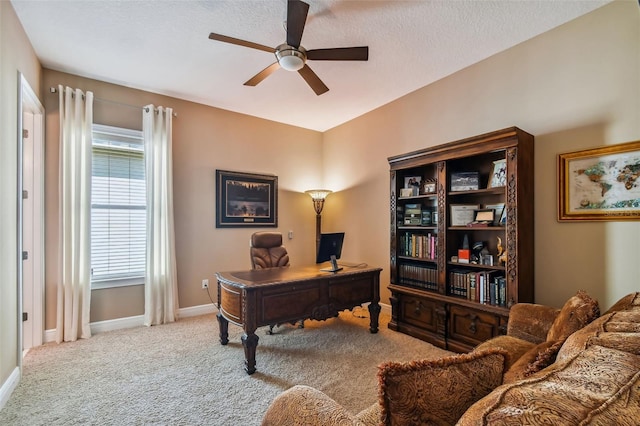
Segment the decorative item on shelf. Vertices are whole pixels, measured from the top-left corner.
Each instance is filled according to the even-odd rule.
[[[476,170],[472,172],[457,172],[451,173],[451,182],[450,191],[453,192],[462,191],[479,190],[479,174]]]
[[[432,194],[436,192],[436,180],[434,179],[426,179],[421,182],[420,193],[421,194]]]
[[[470,255],[469,242],[468,235],[465,234],[463,239],[462,248],[458,250],[458,262],[461,263],[470,263]]]
[[[421,225],[424,226],[430,226],[432,223],[432,214],[431,210],[427,209],[423,209],[425,210],[422,210]]]
[[[401,188],[400,191],[400,197],[403,198],[407,198],[413,196],[413,189],[411,188]]]
[[[480,241],[478,241],[473,243],[472,250],[470,259],[470,263],[474,264],[478,264],[481,263],[481,253],[484,248],[484,242]]]
[[[501,238],[497,236],[497,257],[498,263],[503,266],[507,265],[506,264],[507,258],[507,252],[505,247],[503,247]]]
[[[421,225],[422,219],[422,208],[421,204],[406,204],[404,211],[404,225],[414,225],[418,226]]]
[[[333,191],[321,189],[306,190],[305,193],[311,196],[316,214],[316,254],[319,248],[321,231],[321,213],[323,209],[324,204],[326,197]]]
[[[466,225],[469,227],[485,227],[492,226],[494,222],[495,218],[495,211],[492,209],[480,209],[474,211],[474,220]]]
[[[502,159],[493,162],[493,171],[490,177],[488,184],[488,188],[502,187],[506,186],[506,159]]]
[[[415,196],[419,195],[422,178],[419,176],[411,176],[409,177],[405,177],[405,180],[404,189],[411,189],[411,195],[408,196]],[[403,193],[402,190],[401,193]]]

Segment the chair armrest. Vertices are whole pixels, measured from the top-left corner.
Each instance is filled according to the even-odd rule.
[[[303,425],[308,426],[353,425],[363,425],[355,416],[346,411],[342,406],[322,392],[312,387],[301,385],[296,385],[280,394],[272,401],[265,414],[262,421],[262,426],[294,426]]]
[[[517,303],[510,310],[509,319],[507,327],[507,335],[515,337],[537,344],[545,342],[548,332],[560,311],[561,310],[544,305],[527,303]]]

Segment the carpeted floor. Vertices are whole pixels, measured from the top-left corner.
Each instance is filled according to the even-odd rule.
[[[218,326],[214,315],[186,318],[169,325],[135,328],[98,334],[89,339],[59,345],[53,343],[31,350],[25,358],[22,381],[0,414],[0,425],[259,425],[264,412],[276,394],[296,384],[306,384],[322,390],[355,414],[377,401],[377,364],[389,360],[433,359],[450,353],[426,343],[387,329],[388,315],[381,315],[380,333],[370,334],[368,328],[368,310],[357,308],[353,314],[347,311],[325,322],[306,321],[304,330],[288,325],[280,326],[274,335],[267,335],[267,327],[258,329],[257,372],[250,376],[244,372],[244,353],[240,338],[243,330],[230,324],[228,346],[219,345]]]

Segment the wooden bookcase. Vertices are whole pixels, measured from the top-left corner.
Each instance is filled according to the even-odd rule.
[[[443,348],[459,352],[466,352],[487,339],[505,333],[511,306],[517,302],[534,302],[534,136],[514,127],[501,130],[389,158],[391,192],[390,285],[392,313],[389,328],[417,337]],[[503,204],[506,216],[500,223],[500,211],[491,226],[468,226],[480,209],[499,210]],[[460,263],[455,257],[462,253],[465,237],[469,244],[470,263]],[[480,291],[469,289],[475,279],[477,290],[482,286],[485,300],[479,301]],[[500,263],[498,238],[506,254]],[[505,172],[503,176],[493,176],[500,169]],[[423,182],[420,186],[410,185],[413,181]],[[479,242],[487,249],[480,252]]]

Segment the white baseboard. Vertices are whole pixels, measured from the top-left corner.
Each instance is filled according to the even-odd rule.
[[[102,333],[103,332],[136,327],[144,325],[144,315],[137,315],[139,316],[134,316],[96,322],[90,324],[92,334]],[[215,312],[217,308],[212,304],[207,304],[203,305],[195,306],[184,308],[180,308],[178,312],[178,317],[183,317],[183,318],[209,314]],[[56,329],[45,330],[45,343],[54,342],[56,339]]]
[[[103,332],[135,327],[142,326],[144,322],[144,315],[135,316],[95,322],[90,324],[92,334],[102,333]],[[183,308],[179,308],[178,316],[183,318],[209,314],[217,311],[217,308],[212,304],[201,305]],[[56,339],[56,329],[45,330],[45,343],[54,342]],[[391,305],[380,303],[382,312],[391,315]],[[363,308],[369,305],[364,303]]]
[[[0,388],[0,411],[8,401],[11,395],[17,386],[20,380],[20,370],[16,366],[10,375]]]

